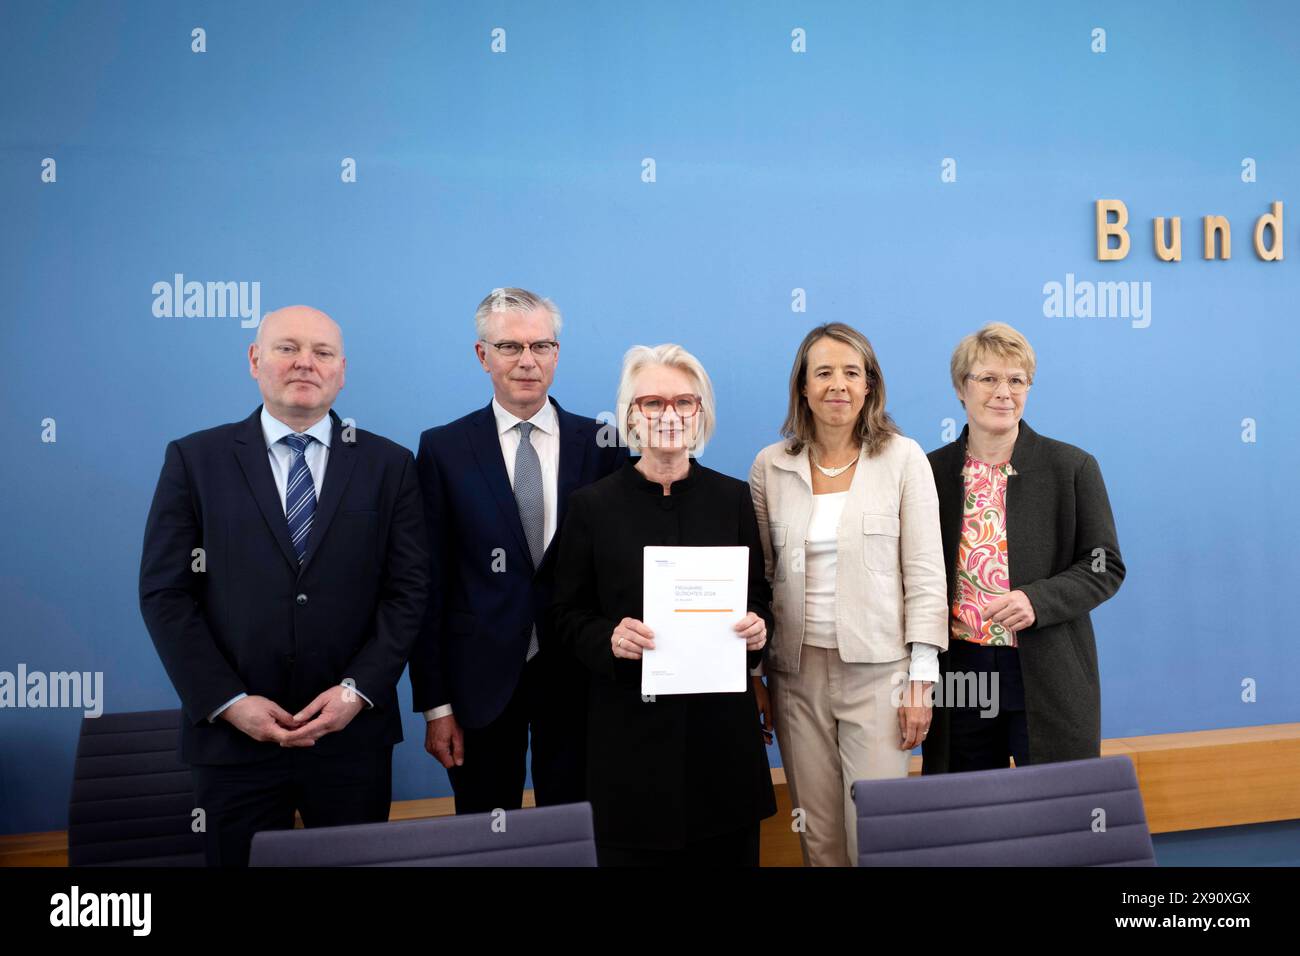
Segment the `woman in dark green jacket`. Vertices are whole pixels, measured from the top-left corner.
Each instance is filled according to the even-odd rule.
[[[949,650],[940,655],[941,675],[931,729],[923,744],[924,774],[1006,767],[1010,757],[1018,765],[1097,757],[1100,750],[1100,689],[1097,650],[1089,612],[1116,592],[1125,574],[1105,486],[1096,460],[1080,448],[1039,435],[1021,418],[1036,366],[1032,348],[1020,333],[1003,323],[992,323],[960,342],[951,360],[952,381],[969,420],[956,441],[928,454],[938,491],[945,562],[948,572]]]

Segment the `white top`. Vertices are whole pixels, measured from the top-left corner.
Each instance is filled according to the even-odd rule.
[[[812,647],[837,648],[835,620],[838,536],[837,530],[848,495],[848,491],[813,495],[811,512],[804,549],[805,593],[805,622],[804,643]]]
[[[835,598],[837,574],[838,527],[849,492],[813,494],[813,503],[804,548],[805,591],[804,644],[824,648],[838,648],[835,623]],[[939,647],[921,642],[911,642],[910,647],[909,679],[915,681],[938,681],[938,659]]]

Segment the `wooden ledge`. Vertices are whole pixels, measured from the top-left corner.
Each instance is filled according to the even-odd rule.
[[[1102,756],[1126,754],[1134,761],[1151,833],[1161,833],[1300,819],[1300,723],[1294,723],[1110,739],[1102,742]],[[801,866],[802,860],[797,834],[791,830],[791,803],[783,769],[774,767],[772,775],[777,794],[778,812],[762,824],[762,858],[765,866]],[[0,836],[0,866],[67,866],[67,835],[64,831]],[[452,815],[455,807],[451,796],[393,802],[390,820],[408,820]],[[913,755],[909,773],[920,775],[921,758]],[[524,794],[525,807],[536,805],[531,789]]]

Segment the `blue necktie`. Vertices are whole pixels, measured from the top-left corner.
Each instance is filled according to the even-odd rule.
[[[544,549],[544,501],[542,477],[539,457],[530,439],[530,435],[535,426],[528,422],[520,422],[516,427],[520,430],[521,438],[516,455],[514,473],[514,492],[534,568],[540,567]],[[530,643],[526,660],[531,660],[538,652],[537,630],[534,625],[530,637]]]
[[[290,434],[280,440],[292,449],[294,455],[289,473],[286,491],[285,508],[289,533],[300,563],[304,560],[316,504],[314,480],[305,457],[305,450],[315,438],[305,434]]]

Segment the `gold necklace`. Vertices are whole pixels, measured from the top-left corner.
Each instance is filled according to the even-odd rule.
[[[856,456],[848,463],[837,468],[827,468],[822,466],[817,460],[815,454],[812,453],[810,448],[810,458],[815,467],[824,475],[829,478],[833,478],[837,477],[845,472],[859,461]]]

